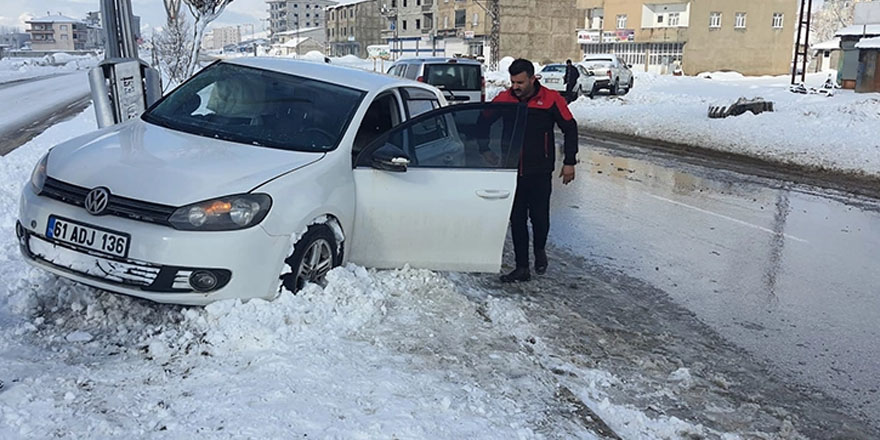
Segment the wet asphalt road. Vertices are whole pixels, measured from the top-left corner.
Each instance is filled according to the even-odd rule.
[[[766,362],[769,372],[785,381],[829,395],[828,409],[842,410],[875,426],[880,417],[880,271],[875,270],[880,258],[880,201],[764,177],[756,177],[715,168],[713,164],[675,158],[596,138],[582,138],[578,179],[569,187],[554,186],[550,244],[602,268],[618,271],[657,290],[687,311],[726,341]]]

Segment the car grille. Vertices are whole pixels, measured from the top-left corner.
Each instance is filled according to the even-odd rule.
[[[168,219],[176,209],[175,207],[130,199],[110,194],[109,202],[104,215],[111,215],[145,222],[170,226]],[[44,185],[40,195],[73,205],[83,207],[86,196],[91,189],[85,188],[70,184],[48,177]]]

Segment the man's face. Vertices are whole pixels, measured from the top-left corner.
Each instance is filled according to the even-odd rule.
[[[521,98],[529,96],[533,93],[535,77],[533,76],[529,77],[527,72],[522,72],[516,75],[511,75],[512,91],[517,98]]]

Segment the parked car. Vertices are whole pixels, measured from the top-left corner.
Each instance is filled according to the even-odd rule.
[[[481,102],[485,101],[485,78],[482,64],[478,61],[466,58],[410,58],[398,60],[389,68],[388,73],[392,75],[429,84],[442,90],[448,102],[455,104],[464,103]]]
[[[634,77],[630,66],[623,62],[620,58],[613,54],[593,54],[585,56],[583,61],[579,65],[583,67],[588,73],[588,75],[595,77],[595,90],[607,89],[611,94],[625,94],[629,92],[634,85]]]
[[[541,84],[549,88],[562,93],[566,92],[566,84],[563,82],[566,70],[566,64],[548,64],[543,67],[539,74],[541,78]],[[578,96],[583,95],[592,97],[595,91],[595,77],[590,75],[588,71],[581,66],[576,66],[580,75],[574,90]]]
[[[348,262],[376,268],[417,267],[437,270],[498,272],[516,182],[517,162],[527,110],[514,104],[479,103],[448,106],[439,90],[428,85],[343,67],[285,59],[251,57],[213,63],[156,103],[140,117],[69,140],[50,149],[36,166],[21,195],[16,231],[23,256],[31,263],[56,274],[98,288],[167,303],[204,304],[223,299],[273,298],[285,291],[296,291],[309,282],[321,282],[332,267]],[[487,149],[503,160],[488,159]]]

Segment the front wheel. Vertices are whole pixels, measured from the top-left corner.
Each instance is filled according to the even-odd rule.
[[[295,294],[309,283],[324,285],[327,273],[334,267],[338,265],[338,253],[336,239],[333,232],[326,224],[311,225],[301,239],[295,244],[293,253],[284,260],[286,264],[286,270],[280,277],[283,289]]]

